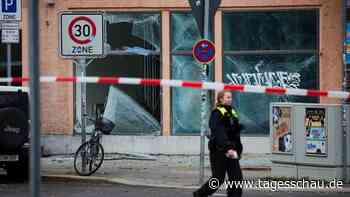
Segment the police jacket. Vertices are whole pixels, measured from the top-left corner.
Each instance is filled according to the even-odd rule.
[[[212,111],[209,122],[209,126],[211,133],[209,144],[209,148],[212,152],[213,149],[226,152],[230,149],[235,149],[240,157],[243,149],[240,137],[241,124],[240,126],[239,122],[238,115],[236,111],[230,106],[224,105],[219,105]]]

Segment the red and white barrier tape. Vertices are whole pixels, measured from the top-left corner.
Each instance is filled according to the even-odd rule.
[[[284,88],[276,87],[256,86],[244,85],[233,85],[215,82],[186,81],[180,80],[152,79],[135,78],[113,77],[62,77],[48,76],[40,77],[40,82],[44,82],[48,83],[53,82],[63,82],[86,83],[109,84],[125,84],[130,85],[153,86],[158,86],[179,87],[199,89],[216,90],[227,90],[245,92],[267,94],[289,95],[300,96],[323,97],[337,98],[346,99],[350,99],[350,92],[338,91],[311,90],[305,89]],[[30,81],[28,77],[17,77],[13,78],[0,78],[0,82],[6,82],[17,83]]]

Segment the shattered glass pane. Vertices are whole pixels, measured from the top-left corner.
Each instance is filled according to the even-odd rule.
[[[89,65],[86,70],[86,76],[112,76],[125,77],[148,78],[160,78],[161,73],[160,50],[160,13],[140,13],[136,12],[128,13],[123,12],[119,13],[112,12],[108,12],[106,17],[108,22],[107,25],[107,40],[110,50],[107,56],[102,59],[94,59]],[[160,87],[150,86],[122,85],[117,86],[96,84],[87,84],[87,112],[90,117],[94,117],[98,114],[103,114],[104,117],[112,121],[115,125],[112,134],[136,134],[159,135],[161,130],[160,122],[161,116],[161,104]],[[79,96],[80,86],[77,84],[77,111],[76,115],[77,119],[76,128],[79,133],[80,119],[79,107],[80,107]],[[87,132],[92,131],[93,127],[92,123],[88,123]]]
[[[317,49],[318,21],[317,22],[318,14],[317,10],[289,10],[287,11],[260,11],[234,12],[224,13],[223,18],[223,25],[224,29],[223,33],[224,45],[224,50],[280,50],[303,49]]]
[[[158,121],[152,115],[129,96],[115,86],[110,86],[108,95],[107,104],[104,112],[103,117],[112,121],[116,125],[114,129],[116,132],[120,131],[128,133],[136,132],[140,132],[155,133],[160,134],[161,127]]]
[[[196,134],[200,133],[201,117],[201,90],[186,88],[172,88],[172,133],[175,134],[183,133],[190,134]],[[201,79],[201,66],[194,60],[192,56],[172,56],[172,65],[171,69],[172,79],[197,81]],[[207,98],[206,109],[207,110],[205,118],[207,124],[210,110],[212,100],[210,96],[208,100]],[[209,76],[211,76],[212,64],[209,67]],[[206,123],[206,127],[208,128],[208,126]]]
[[[143,41],[137,46],[145,46],[144,48],[148,49],[152,49],[156,51],[160,51],[160,14],[156,13],[117,13],[111,12],[106,16],[107,22],[107,39],[112,49],[118,48],[122,48],[124,46],[136,45],[135,40]],[[125,37],[130,38],[121,40],[120,37]],[[146,43],[143,42],[145,39]]]
[[[302,54],[294,55],[289,54],[285,55],[245,55],[225,56],[224,60],[223,77],[224,83],[234,84],[255,85],[274,87],[313,89],[318,89],[318,66],[317,55],[313,54]],[[282,95],[284,96],[249,93],[238,93],[234,93],[233,104],[237,109],[240,115],[241,122],[246,126],[246,130],[242,131],[242,133],[256,134],[269,134],[269,108],[270,102],[299,102],[316,103],[320,101],[315,97],[305,97]]]
[[[186,13],[172,13],[171,16],[171,51],[173,52],[179,50],[187,50],[192,51],[192,47],[197,41],[201,39],[200,33],[198,29],[194,18],[190,12]]]

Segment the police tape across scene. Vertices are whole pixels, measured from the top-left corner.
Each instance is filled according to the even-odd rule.
[[[116,77],[97,77],[93,76],[89,77],[76,77],[54,76],[42,76],[39,81],[43,83],[64,82],[85,83],[108,84],[124,84],[129,85],[152,86],[157,86],[178,87],[199,89],[214,90],[227,90],[243,92],[254,93],[266,94],[289,95],[299,96],[318,97],[324,97],[344,99],[350,99],[350,92],[340,91],[317,90],[305,89],[288,88],[276,87],[258,86],[244,85],[235,85],[216,82],[185,81],[181,80],[156,79],[150,78],[138,78]],[[13,83],[28,82],[30,79],[27,77],[15,77],[11,78],[0,78],[0,82],[8,82]]]

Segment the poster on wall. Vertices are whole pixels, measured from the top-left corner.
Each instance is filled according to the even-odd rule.
[[[325,125],[326,119],[326,112],[324,108],[306,108],[305,117],[305,127],[306,149],[306,154],[326,155],[327,153],[326,147],[327,145],[327,133]]]
[[[345,45],[346,43],[345,59],[346,64],[350,64],[350,23],[347,23],[346,30],[346,41]],[[348,5],[349,7],[349,4]]]
[[[291,108],[287,107],[273,106],[272,111],[272,115],[273,135],[272,152],[291,153],[292,151],[293,143],[291,129]]]

